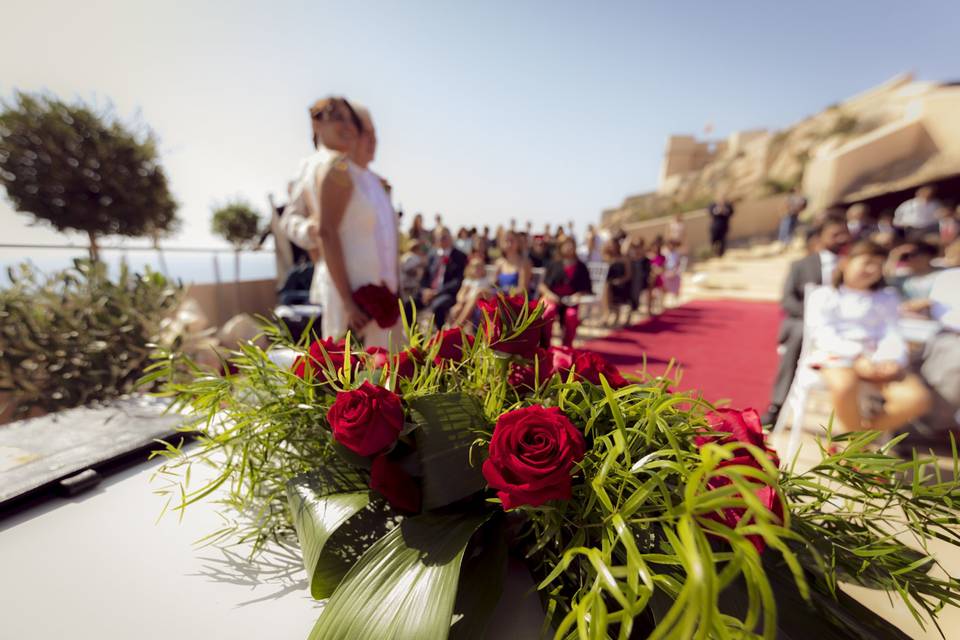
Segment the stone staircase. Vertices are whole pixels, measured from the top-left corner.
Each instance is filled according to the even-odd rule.
[[[713,258],[693,264],[684,277],[681,289],[681,301],[685,302],[696,299],[729,298],[774,302],[779,301],[790,263],[804,254],[797,245],[782,251],[778,242],[761,241],[744,246],[729,249],[722,258]]]

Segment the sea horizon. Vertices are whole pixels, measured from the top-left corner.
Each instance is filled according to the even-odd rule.
[[[180,249],[163,251],[163,261],[156,250],[137,248],[100,248],[101,260],[106,263],[111,273],[116,273],[124,260],[133,271],[142,272],[147,268],[162,273],[171,279],[186,284],[205,284],[218,282],[231,282],[235,280],[235,256],[230,251],[215,251],[208,249]],[[58,248],[34,247],[0,248],[0,266],[4,283],[9,283],[9,268],[28,262],[45,275],[71,267],[75,259],[87,257],[89,252],[84,246]],[[240,280],[273,279],[277,276],[273,249],[257,251],[242,251],[240,255]]]

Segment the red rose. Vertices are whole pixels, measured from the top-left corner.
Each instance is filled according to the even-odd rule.
[[[775,516],[774,522],[782,523],[784,518],[784,507],[774,487],[757,482],[758,489],[753,493],[761,502],[765,508]],[[732,529],[736,527],[746,513],[746,509],[741,507],[726,508],[708,515],[706,517],[721,523]],[[721,475],[714,475],[707,483],[708,489],[713,490],[731,484],[731,480]],[[751,534],[746,537],[760,553],[765,550],[765,543],[761,535]],[[744,461],[732,459],[725,461],[719,465],[720,468],[735,464],[745,464]]]
[[[403,427],[404,418],[399,396],[388,390],[365,381],[358,389],[338,393],[326,416],[335,440],[350,450],[362,456],[370,456],[383,452],[395,443]]]
[[[397,377],[408,380],[414,377],[416,370],[416,365],[422,361],[423,357],[422,352],[418,349],[414,348],[405,350],[390,358],[387,368],[396,367]]]
[[[384,285],[367,284],[354,291],[352,295],[354,302],[382,328],[390,328],[394,326],[400,317],[400,309],[397,295]]]
[[[526,301],[522,295],[509,297],[502,295],[488,300],[480,300],[477,304],[484,316],[482,322],[485,335],[491,348],[497,351],[529,358],[533,356],[541,341],[546,322],[542,315],[542,308],[534,301]],[[517,331],[524,321],[535,314],[536,319],[529,323],[523,331]]]
[[[581,433],[557,407],[545,408],[541,406],[532,406],[504,413],[497,421],[489,447],[489,457],[482,465],[482,472],[489,486],[496,490],[505,511],[522,505],[539,506],[552,499],[571,499],[571,469],[585,455],[585,442]]]
[[[390,505],[400,511],[407,513],[419,513],[421,505],[421,493],[419,485],[401,466],[393,461],[387,455],[383,454],[376,457],[372,462],[370,488],[382,495]]]
[[[754,409],[748,409],[741,411],[728,408],[722,408],[708,414],[706,418],[711,431],[729,435],[702,434],[695,437],[695,444],[699,448],[710,442],[721,444],[740,442],[750,444],[765,450],[770,454],[775,466],[780,464],[775,452],[767,446],[759,415]],[[758,466],[755,459],[744,448],[735,452],[736,456],[747,455],[753,460],[753,466]]]
[[[571,369],[575,371],[576,378],[581,379],[600,387],[600,375],[604,377],[611,388],[616,389],[626,386],[630,383],[620,374],[617,368],[600,355],[594,352],[566,347],[551,347],[549,351],[552,358],[552,365],[553,371],[559,373],[562,377],[566,377]]]
[[[382,347],[377,346],[375,347],[367,347],[366,352],[370,357],[370,361],[375,368],[383,368],[387,366],[389,359],[389,351]]]
[[[471,347],[474,343],[474,336],[465,334],[460,328],[452,328],[446,330],[435,336],[432,342],[434,344],[439,343],[439,349],[435,359],[435,364],[439,365],[446,361],[458,362],[462,361],[464,354],[464,339]]]
[[[532,390],[536,387],[537,379],[542,386],[554,373],[551,354],[546,350],[538,349],[533,358],[534,362],[529,364],[523,363],[512,363],[508,375],[508,383],[515,388],[524,388]]]
[[[406,350],[395,355],[391,355],[389,351],[382,347],[368,347],[366,353],[371,356],[370,360],[375,368],[386,368],[389,372],[393,367],[397,367],[397,375],[401,378],[410,379],[414,376],[416,364],[423,361],[422,352],[418,349],[412,349]]]
[[[779,460],[775,451],[767,446],[759,415],[752,408],[741,411],[725,408],[706,415],[711,431],[726,435],[705,434],[695,437],[695,444],[700,448],[709,443],[725,444],[736,443],[744,443],[758,447],[764,451],[774,466],[779,466]],[[731,484],[731,480],[723,475],[721,470],[726,467],[737,466],[746,466],[758,469],[762,468],[754,455],[745,448],[738,448],[733,451],[733,457],[720,462],[718,466],[719,473],[711,477],[707,483],[708,489],[712,490]],[[755,494],[778,521],[783,522],[784,507],[773,487],[751,479],[758,487]],[[707,516],[734,529],[746,513],[746,508],[726,508]],[[747,537],[760,553],[766,548],[762,537],[758,535],[751,535]]]
[[[322,340],[315,341],[309,346],[308,356],[298,356],[294,362],[293,366],[294,374],[301,378],[305,378],[309,370],[314,375],[326,379],[326,371],[328,367],[327,356],[336,371],[342,370],[345,360],[345,352],[346,348],[345,341],[334,342],[333,338],[326,338]]]

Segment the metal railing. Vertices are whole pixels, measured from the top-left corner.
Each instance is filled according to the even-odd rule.
[[[190,282],[210,282],[218,284],[224,282],[219,256],[229,256],[235,259],[237,254],[233,249],[222,247],[202,247],[131,245],[108,245],[98,247],[102,260],[104,255],[121,254],[113,260],[105,260],[109,264],[123,260],[150,267],[168,276]],[[89,245],[76,243],[0,243],[0,264],[4,267],[27,261],[33,263],[43,272],[69,267],[70,261],[54,255],[45,256],[37,255],[36,251],[67,252],[86,255],[89,251]],[[253,272],[265,278],[275,278],[274,259],[274,249],[241,250],[239,266],[234,259],[229,260],[235,270],[240,266],[240,274],[244,275],[243,258],[247,258],[248,265],[250,256],[264,256],[264,260],[269,260],[270,266],[266,269],[262,263]],[[201,260],[185,261],[171,269],[164,254],[173,254],[179,256],[197,255]],[[128,254],[153,254],[156,259],[155,264],[144,260],[130,260]],[[210,268],[202,265],[202,256],[211,257]],[[23,252],[18,256],[6,255],[11,251]],[[237,280],[237,272],[230,280]],[[204,273],[210,274],[205,279]]]

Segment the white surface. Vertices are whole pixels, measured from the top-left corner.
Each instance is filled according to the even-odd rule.
[[[192,542],[220,527],[222,522],[212,505],[201,504],[187,510],[182,524],[169,512],[157,523],[163,500],[151,492],[161,485],[148,482],[159,463],[149,463],[111,477],[94,490],[71,499],[55,499],[0,522],[0,640],[94,639],[99,640],[306,639],[321,609],[310,597],[299,555],[278,549],[264,556],[259,563],[247,562],[245,552],[233,547],[234,557],[215,547],[195,548]]]

